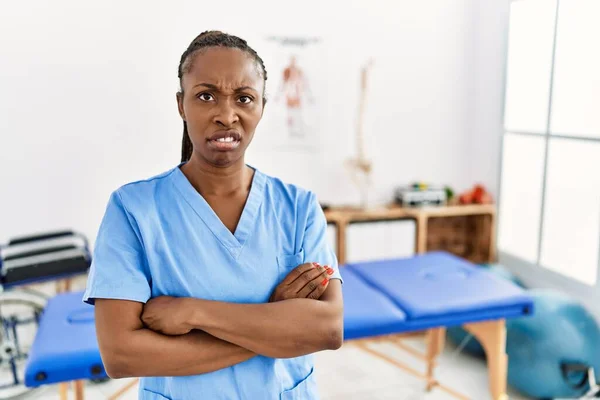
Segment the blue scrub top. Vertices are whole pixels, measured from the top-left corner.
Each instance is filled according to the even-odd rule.
[[[266,303],[275,288],[292,269],[305,262],[317,262],[335,269],[331,279],[341,279],[336,258],[327,238],[325,217],[313,193],[264,174],[256,169],[247,201],[234,234],[224,225],[209,205],[190,183],[180,169],[181,165],[150,179],[127,184],[112,193],[96,240],[93,259],[83,300],[91,305],[96,298],[133,300],[144,303],[152,297],[165,295],[241,303]],[[212,400],[257,399],[309,400],[318,399],[312,355],[294,358],[280,359],[258,356],[236,365],[206,374],[180,377],[147,377],[140,380],[139,399],[208,399]]]

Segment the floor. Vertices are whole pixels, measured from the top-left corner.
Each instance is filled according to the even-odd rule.
[[[348,341],[342,348],[336,351],[321,352],[316,354],[316,375],[322,400],[399,400],[433,400],[452,399],[454,398],[436,388],[430,393],[425,392],[423,381],[392,365],[359,349]],[[491,399],[488,389],[487,369],[484,361],[459,352],[451,343],[447,343],[445,348],[438,360],[436,376],[442,384],[474,400],[484,400]],[[110,380],[103,383],[86,382],[85,400],[105,400],[132,380]],[[424,370],[424,364],[409,354],[390,344],[380,343],[373,343],[371,347],[420,371]],[[36,399],[59,400],[58,385],[51,385],[22,398]],[[424,351],[424,342],[421,337],[406,338],[403,342],[420,351]],[[120,399],[127,400],[137,399],[137,385],[127,391]],[[73,283],[73,290],[77,290],[85,286],[85,280],[78,280]],[[510,400],[526,400],[527,398],[509,391]],[[35,288],[50,294],[54,289],[53,285]],[[6,369],[2,368],[0,380],[5,381],[4,376]]]

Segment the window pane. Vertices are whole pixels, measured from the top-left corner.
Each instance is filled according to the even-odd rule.
[[[584,136],[600,138],[600,12],[600,0],[571,0],[560,2],[557,36],[551,122],[551,131],[559,134]]]
[[[509,34],[506,86],[505,109],[505,126],[508,131],[545,133],[547,125],[551,69],[556,5],[556,1],[512,1]]]
[[[540,264],[555,271],[593,286],[596,281],[600,235],[600,143],[556,138],[550,141],[548,160],[544,220],[542,235],[542,250]]]
[[[545,142],[545,137],[527,136],[507,133],[504,138],[502,164],[502,177],[499,212],[499,230],[498,245],[500,250],[536,264],[539,241],[539,235]]]

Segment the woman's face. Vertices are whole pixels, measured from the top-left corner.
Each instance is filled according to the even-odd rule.
[[[252,139],[263,112],[263,99],[264,81],[256,61],[244,51],[238,49],[213,47],[201,51],[193,55],[192,66],[182,77],[183,95],[178,94],[177,98],[180,115],[186,121],[189,136],[194,148],[194,157],[198,157],[213,166],[224,167],[243,159],[245,151]]]

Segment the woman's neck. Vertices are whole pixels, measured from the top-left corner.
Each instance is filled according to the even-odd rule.
[[[191,158],[187,163],[180,168],[192,185],[202,196],[209,196],[226,197],[241,191],[248,191],[251,184],[254,170],[246,166],[243,159],[228,167],[216,167],[199,160],[193,154]]]

